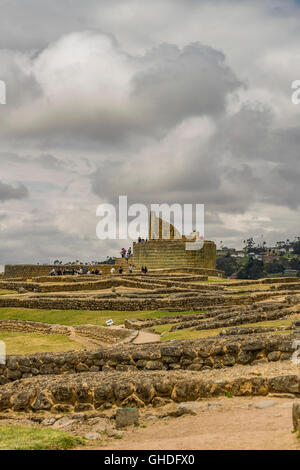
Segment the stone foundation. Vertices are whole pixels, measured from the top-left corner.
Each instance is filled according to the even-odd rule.
[[[277,335],[261,335],[254,337],[244,335],[237,337],[212,338],[199,340],[186,340],[169,343],[158,343],[139,345],[131,344],[100,349],[96,351],[73,351],[62,353],[43,353],[37,354],[8,356],[6,365],[0,365],[0,384],[33,376],[42,375],[56,375],[92,371],[108,371],[112,369],[123,371],[146,370],[201,370],[226,368],[238,364],[250,364],[258,362],[271,362],[285,360],[290,360],[293,352],[292,344],[295,338],[293,334],[283,336]]]
[[[70,375],[66,383],[65,377],[39,377],[32,379],[27,379],[4,386],[0,388],[0,411],[8,410],[19,411],[49,411],[56,412],[87,411],[101,408],[105,405],[115,405],[125,407],[143,407],[150,404],[154,406],[163,405],[170,401],[179,402],[190,401],[231,394],[233,396],[266,395],[270,393],[292,393],[298,395],[300,391],[300,376],[291,374],[262,377],[254,377],[250,375],[236,378],[227,378],[218,381],[207,378],[195,372],[171,372],[167,374],[159,372],[136,372],[128,374],[113,371],[105,373],[94,373]]]

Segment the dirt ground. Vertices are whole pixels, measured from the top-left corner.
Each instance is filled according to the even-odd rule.
[[[202,402],[203,406],[196,416],[187,415],[177,418],[151,419],[151,416],[142,421],[146,427],[134,428],[126,432],[121,440],[114,440],[98,448],[109,450],[119,449],[130,450],[140,449],[147,450],[226,450],[230,449],[239,450],[300,450],[300,440],[292,430],[292,409],[293,399],[272,397],[273,398],[247,398],[236,397],[232,398],[223,398]]]

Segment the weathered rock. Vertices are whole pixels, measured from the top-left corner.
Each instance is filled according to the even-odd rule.
[[[139,422],[139,412],[137,408],[119,408],[116,413],[116,427],[119,428],[127,427],[127,426],[135,424],[137,425]]]
[[[203,406],[201,403],[194,401],[196,402],[184,402],[179,404],[176,408],[172,414],[174,416],[181,416],[186,414],[191,415],[196,415]]]

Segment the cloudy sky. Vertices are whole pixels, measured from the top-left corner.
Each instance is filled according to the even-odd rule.
[[[299,235],[300,195],[300,107],[291,103],[291,82],[300,78],[300,4],[292,0],[112,0],[0,0],[0,77],[7,85],[7,105],[0,105],[0,263],[50,262],[58,258],[64,260],[98,260],[114,254],[125,242],[98,240],[96,236],[96,207],[102,202],[115,202],[119,195],[127,195],[130,202],[205,203],[205,236],[218,242],[222,240],[229,246],[241,246],[245,236],[252,236],[259,241],[262,235],[269,242]]]

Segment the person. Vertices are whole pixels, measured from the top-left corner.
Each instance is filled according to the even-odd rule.
[[[97,275],[99,274],[99,270],[97,269],[95,269],[94,274]]]
[[[144,268],[144,274],[147,274],[148,270],[146,266]]]
[[[121,265],[119,269],[119,274],[122,274],[123,273],[123,269]]]
[[[142,240],[140,236],[138,238],[138,243],[141,243]]]
[[[141,269],[141,273],[145,274],[144,273],[144,267],[142,265]]]
[[[113,266],[110,271],[111,275],[115,274],[115,269]]]
[[[75,273],[75,271],[73,267],[71,271],[72,275],[76,274]]]
[[[129,273],[132,273],[133,271],[133,267],[130,263],[129,268]]]
[[[53,267],[52,270],[50,272],[50,276],[55,276],[56,272],[55,274],[55,270]]]
[[[57,275],[60,276],[62,273],[60,267],[57,271]]]

